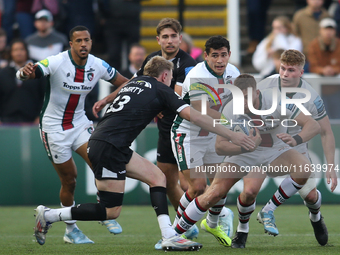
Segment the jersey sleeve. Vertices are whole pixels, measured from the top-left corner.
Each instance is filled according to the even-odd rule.
[[[188,74],[191,69],[196,65],[196,61],[190,57],[187,57],[183,62],[178,70],[177,80],[176,81],[176,85],[181,86],[182,86],[187,74]]]
[[[180,96],[169,87],[163,84],[159,84],[157,90],[157,95],[166,106],[168,108],[174,111],[179,113],[181,111],[185,108],[189,106],[186,102],[182,100]]]
[[[318,94],[317,96],[313,101],[311,104],[310,111],[310,112],[312,115],[313,119],[317,120],[317,121],[323,118],[327,115],[324,104],[322,99]]]
[[[107,61],[101,60],[101,64],[100,68],[102,69],[101,75],[101,79],[108,81],[110,81],[115,78],[117,74],[117,70],[113,67],[112,67],[106,62]]]
[[[58,68],[63,62],[63,59],[61,55],[59,54],[60,55],[51,56],[38,62],[37,63],[40,70],[43,76],[53,75]]]
[[[284,116],[282,112],[281,113],[281,117],[292,119],[295,119],[300,113],[301,112],[299,108],[294,104],[286,104],[286,113]],[[281,111],[281,102],[282,104],[281,100],[280,103],[278,107],[279,111]],[[288,97],[287,98],[288,100]]]

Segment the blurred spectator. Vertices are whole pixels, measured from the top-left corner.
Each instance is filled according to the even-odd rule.
[[[306,0],[294,0],[295,4],[295,10],[297,11],[307,6]],[[330,6],[333,2],[333,0],[324,0],[323,7],[327,10],[328,10]]]
[[[271,0],[247,0],[247,9],[248,27],[249,45],[247,49],[248,54],[253,54],[258,44],[265,36],[266,32],[265,30],[266,28],[267,12],[271,3]]]
[[[338,0],[338,1],[334,14],[334,18],[337,24],[337,37],[340,37],[340,0]]]
[[[202,58],[203,50],[199,48],[194,46],[193,41],[190,35],[184,32],[181,33],[182,37],[182,40],[179,48],[186,52],[198,63],[204,61],[203,56]]]
[[[281,55],[284,51],[283,49],[279,49],[275,51],[274,51],[272,55],[273,60],[275,68],[274,66],[274,68],[271,73],[264,77],[265,78],[274,74],[278,74],[280,69],[281,63],[281,59],[280,61]]]
[[[121,72],[120,73],[124,76],[128,78],[132,78],[132,77],[141,67],[146,56],[146,51],[144,47],[142,45],[138,44],[133,44],[131,47],[129,54],[129,60],[130,64],[129,67]]]
[[[99,5],[103,20],[104,26],[104,33],[106,41],[107,52],[108,56],[108,63],[112,66],[121,71],[122,67],[121,63],[122,59],[122,51],[126,50],[125,55],[126,56],[129,54],[127,52],[133,43],[138,43],[140,39],[140,19],[141,7],[140,0],[99,0]]]
[[[59,30],[61,32],[68,35],[69,31],[75,26],[80,25],[87,27],[90,31],[91,35],[95,33],[95,12],[94,7],[97,0],[60,0],[61,3],[60,8],[60,14],[59,16],[62,20],[63,24],[58,24]]]
[[[16,78],[16,74],[17,70],[25,65],[28,61],[28,50],[24,41],[20,39],[15,39],[10,46],[10,61],[8,66],[0,70],[0,123],[4,124],[5,123],[9,124],[14,123],[28,123],[39,124],[39,114],[42,107],[44,96],[45,79],[21,81]]]
[[[336,36],[336,23],[333,19],[329,18],[324,18],[320,23],[320,27],[319,36],[312,41],[309,46],[308,51],[308,57],[310,64],[310,70],[311,72],[326,76],[334,76],[340,74],[340,40]],[[340,118],[340,112],[338,108],[338,104],[340,99],[340,85],[322,85],[322,96],[325,106],[327,112],[330,118]]]
[[[24,39],[35,32],[34,21],[34,16],[31,12],[33,1],[34,0],[16,0],[16,21],[17,21],[19,25],[20,36],[23,40]]]
[[[273,20],[272,25],[272,32],[264,39],[260,43],[257,47],[253,55],[252,60],[253,65],[257,71],[259,71],[262,76],[268,76],[275,69],[275,65],[273,59],[273,54],[276,50],[281,49],[285,50],[290,49],[294,49],[302,51],[302,44],[301,39],[295,36],[292,31],[292,27],[289,18],[285,16],[278,16]]]
[[[3,5],[4,9],[1,18],[1,24],[2,28],[6,31],[7,37],[7,42],[10,42],[13,38],[13,26],[15,22],[16,1],[17,0],[3,0]]]
[[[35,61],[39,61],[44,59],[51,55],[55,55],[66,49],[68,46],[68,41],[67,37],[63,34],[58,32],[53,29],[53,17],[51,12],[47,10],[41,10],[35,14],[35,20],[34,24],[37,30],[37,32],[27,37],[25,41],[26,41],[30,55],[30,58]]]
[[[8,62],[8,58],[6,49],[7,39],[6,31],[4,29],[0,28],[0,68],[7,66]]]
[[[54,16],[58,15],[59,11],[59,0],[33,0],[32,8],[31,11],[32,13],[36,13],[41,10],[44,9],[45,9],[49,10],[52,14]]]
[[[302,41],[303,45],[303,52],[307,57],[308,53],[308,46],[311,41],[318,36],[319,32],[319,21],[329,16],[328,12],[323,7],[324,0],[306,0],[307,6],[294,14],[293,19],[293,25],[296,35],[300,37]]]

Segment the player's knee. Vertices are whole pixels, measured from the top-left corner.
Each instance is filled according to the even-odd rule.
[[[120,213],[122,205],[124,193],[111,192],[105,191],[99,191],[98,193],[100,204],[101,204],[106,207],[107,213],[107,218],[110,219],[114,219],[118,217]]]
[[[62,178],[61,181],[63,187],[68,189],[69,190],[74,190],[76,186],[76,179],[75,177],[72,177],[68,178]]]
[[[246,187],[248,188],[244,188],[243,192],[242,192],[247,201],[253,201],[255,200],[258,193],[258,190],[251,187]]]
[[[157,173],[150,177],[149,184],[150,187],[154,187],[158,186],[162,187],[166,187],[166,177],[163,172],[159,171]]]
[[[318,197],[318,195],[316,189],[311,190],[305,197],[304,200],[309,204],[313,204],[317,201]]]

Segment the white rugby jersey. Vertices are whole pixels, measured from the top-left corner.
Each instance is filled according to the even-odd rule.
[[[220,84],[233,84],[235,78],[239,76],[240,74],[239,70],[233,65],[228,63],[225,71],[222,76],[218,76],[208,65],[205,61],[199,63],[189,71],[183,83],[182,90],[182,96],[183,100],[190,104],[190,101],[201,100],[203,94],[207,95],[208,103],[209,107],[221,112],[221,108],[230,98],[231,92],[227,89],[219,88],[215,88],[215,85]],[[180,116],[176,116],[173,127],[173,132],[186,133],[191,132],[191,137],[196,136],[202,136],[215,135],[208,132],[193,124],[186,120],[183,120]]]
[[[323,118],[327,115],[323,101],[316,91],[313,89],[311,85],[301,78],[299,83],[298,88],[303,88],[308,90],[311,94],[311,99],[307,102],[302,105],[311,113],[311,117],[317,121]],[[277,88],[281,91],[281,85],[280,78],[279,74],[275,74],[270,76],[258,83],[258,89],[262,89]],[[292,136],[297,135],[302,129],[299,125],[294,127],[288,127],[288,133]],[[304,98],[306,94],[302,93],[292,93],[287,95],[288,97],[293,99]]]
[[[256,115],[251,113],[242,115],[237,115],[233,113],[233,101],[231,101],[223,108],[222,113],[225,118],[230,122],[229,127],[231,128],[232,123],[236,124],[236,120],[242,118],[247,119],[244,121],[244,125],[249,125],[249,127],[257,127],[260,133],[262,140],[261,144],[258,146],[267,147],[272,147],[283,143],[282,140],[277,138],[276,134],[283,133],[287,133],[287,127],[288,123],[283,120],[291,119],[295,119],[299,115],[300,111],[295,105],[286,105],[286,115],[281,114],[281,110],[280,93],[277,93],[277,106],[273,113],[266,115]],[[272,89],[266,89],[261,91],[259,97],[260,103],[259,110],[268,110],[272,108],[273,102],[273,93]],[[284,121],[284,125],[282,125],[282,121]],[[240,121],[237,121],[238,124]]]
[[[116,70],[104,61],[90,54],[88,56],[87,63],[83,66],[78,66],[72,58],[70,51],[65,51],[54,56],[49,57],[39,62],[38,65],[44,76],[48,76],[48,86],[46,90],[45,99],[40,117],[40,123],[41,127],[44,132],[58,132],[70,129],[79,125],[85,120],[87,120],[84,109],[85,97],[93,88],[100,79],[108,81],[112,80],[116,74]]]

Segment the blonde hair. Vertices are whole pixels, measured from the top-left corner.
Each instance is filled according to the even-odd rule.
[[[150,76],[155,78],[159,77],[160,74],[166,70],[170,70],[169,71],[173,69],[173,63],[160,56],[154,56],[148,61],[144,68],[143,74],[147,76]]]
[[[280,61],[284,64],[290,66],[298,66],[302,68],[304,67],[305,63],[305,55],[299,51],[298,50],[288,49],[290,50],[285,50],[281,55]]]
[[[292,34],[293,32],[292,25],[290,19],[286,16],[278,16],[272,21],[279,21],[287,30],[287,34]],[[269,39],[267,44],[266,46],[266,50],[269,50],[271,47],[275,37],[275,35],[272,30],[272,32],[266,37]]]

